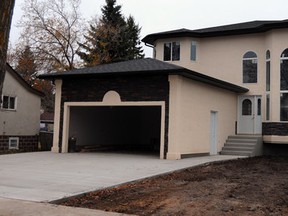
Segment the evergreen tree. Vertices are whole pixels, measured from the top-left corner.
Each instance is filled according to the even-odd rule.
[[[35,62],[35,58],[29,46],[26,46],[18,58],[17,66],[16,67],[16,71],[31,85],[33,85],[35,79],[37,74],[37,66]]]
[[[134,18],[130,15],[127,20],[127,30],[128,28],[127,36],[129,45],[128,48],[127,52],[128,54],[128,58],[127,60],[143,58],[144,57],[143,50],[141,44],[140,38],[139,37],[141,29],[135,22]]]
[[[98,23],[91,25],[87,35],[85,36],[86,42],[84,43],[79,43],[79,45],[85,52],[79,51],[78,54],[84,62],[86,66],[91,66],[106,63],[123,61],[136,58],[143,58],[143,51],[140,45],[140,41],[139,36],[141,30],[138,25],[135,24],[134,18],[130,16],[126,21],[125,17],[122,14],[120,5],[116,5],[116,0],[106,0],[106,5],[102,9],[102,15]]]

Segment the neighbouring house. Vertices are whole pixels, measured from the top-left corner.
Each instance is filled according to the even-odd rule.
[[[179,159],[190,156],[199,155],[229,154],[258,155],[263,153],[263,140],[267,148],[288,144],[288,20],[281,21],[257,21],[197,30],[191,30],[183,29],[152,34],[147,36],[142,40],[149,46],[154,47],[154,59],[141,59],[73,70],[67,72],[42,75],[39,77],[53,80],[56,88],[54,136],[52,151],[57,152],[68,152],[69,142],[73,140],[80,149],[86,146],[109,150],[134,150],[139,149],[158,153],[161,159]]]
[[[41,96],[42,98],[43,94],[30,86],[12,67],[7,64],[6,68],[6,72],[4,81],[2,93],[2,101],[0,111],[0,152],[3,152],[11,150],[28,151],[36,151],[38,148],[38,139],[40,120]]]
[[[40,118],[40,130],[42,131],[49,132],[53,132],[54,124],[54,113],[47,112],[43,111],[45,112],[41,113]]]

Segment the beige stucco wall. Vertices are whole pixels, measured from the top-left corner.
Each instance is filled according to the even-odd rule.
[[[195,81],[176,75],[169,76],[170,88],[169,117],[169,130],[168,159],[180,159],[181,154],[185,154],[210,153],[210,125],[211,111],[216,111],[218,116],[217,127],[217,152],[219,152],[223,146],[225,141],[229,135],[235,134],[236,109],[237,103],[237,96],[235,93]]]
[[[248,88],[249,90],[248,95],[261,95],[263,103],[262,108],[262,113],[264,114],[266,111],[265,105],[266,101],[266,51],[270,49],[271,55],[271,89],[270,93],[271,107],[271,114],[270,121],[280,121],[280,55],[288,46],[288,29],[281,29],[279,30],[273,30],[266,33],[253,34],[233,36],[216,37],[206,38],[173,38],[157,40],[155,43],[156,55],[156,59],[163,60],[163,48],[165,42],[179,41],[181,46],[180,61],[169,61],[171,63],[185,67],[195,71]],[[248,51],[254,51],[258,57],[258,84],[244,84],[242,81],[242,61],[243,55]],[[190,61],[190,49],[192,40],[197,42],[197,61]],[[265,121],[265,115],[262,116],[262,120]]]
[[[40,125],[40,112],[41,100],[40,96],[38,96],[30,92],[19,83],[10,73],[11,72],[6,72],[4,84],[3,89],[3,95],[6,95],[16,97],[17,105],[17,109],[14,111],[0,109],[0,135],[35,135],[39,133]]]

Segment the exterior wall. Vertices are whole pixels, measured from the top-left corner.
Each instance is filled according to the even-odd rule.
[[[16,110],[11,111],[2,109],[0,109],[0,135],[26,136],[33,136],[39,133],[40,125],[40,113],[41,101],[40,96],[34,94],[30,92],[25,88],[15,79],[13,77],[9,72],[6,72],[4,84],[3,89],[3,95],[16,96]]]
[[[15,136],[17,135],[5,136],[1,135],[0,138],[0,152],[5,152],[9,151],[9,137],[18,137],[19,139],[19,148],[16,150],[12,150],[14,151],[29,152],[38,150],[38,135],[32,136]]]
[[[218,116],[217,133],[217,152],[220,151],[229,135],[235,134],[235,127],[237,104],[237,96],[235,93],[185,78],[177,75],[169,75],[170,89],[169,136],[169,142],[167,158],[170,159],[180,159],[181,155],[190,154],[210,153],[210,125],[211,111],[216,111]]]
[[[120,96],[122,102],[143,102],[145,101],[150,102],[165,101],[165,129],[164,152],[167,152],[168,142],[168,125],[169,103],[169,87],[168,76],[149,76],[133,77],[127,76],[125,77],[113,77],[91,78],[64,79],[62,85],[61,90],[57,91],[62,95],[56,93],[56,102],[59,101],[60,110],[56,106],[54,111],[59,110],[60,123],[59,128],[59,133],[57,133],[57,129],[54,129],[54,138],[52,151],[55,151],[57,143],[60,152],[63,152],[62,140],[63,136],[63,126],[64,104],[70,102],[102,102],[105,94],[110,91],[116,91]],[[59,80],[58,87],[56,81],[56,91],[59,87],[61,82]],[[57,112],[55,112],[55,118],[58,116]],[[56,118],[55,123],[57,122]]]
[[[176,64],[204,74],[242,86],[249,89],[248,95],[255,95],[262,96],[262,122],[280,122],[280,55],[288,46],[288,29],[279,29],[277,30],[272,30],[266,33],[252,34],[233,36],[229,36],[205,38],[174,38],[157,40],[155,44],[156,54],[156,59],[163,60],[163,48],[165,42],[179,41],[181,46],[180,61],[171,61],[170,63]],[[245,84],[242,80],[242,61],[243,55],[248,51],[252,51],[256,53],[258,58],[258,84]],[[266,121],[266,50],[270,50],[271,56],[270,60],[271,64],[270,93],[270,120]],[[190,61],[190,49],[192,40],[197,42],[197,57],[196,61]],[[262,135],[268,135],[264,130]],[[282,122],[287,126],[288,122]],[[277,133],[277,129],[273,130]],[[284,136],[288,139],[288,135]]]

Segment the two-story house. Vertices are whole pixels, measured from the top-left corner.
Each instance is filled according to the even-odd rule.
[[[7,64],[6,68],[6,72],[3,85],[2,94],[2,101],[0,109],[0,152],[6,152],[10,150],[17,151],[34,151],[38,150],[38,138],[40,126],[40,120],[41,98],[43,95],[43,93],[38,91],[30,86],[12,67]]]
[[[238,96],[237,105],[237,115],[236,134],[262,134],[265,143],[284,144],[288,144],[288,20],[281,21],[256,21],[196,30],[181,29],[177,30],[152,34],[145,37],[142,41],[154,47],[154,57],[160,60],[182,66],[189,69],[229,82],[242,86],[250,90],[246,93]]]
[[[54,138],[52,151],[59,152],[67,152],[70,139],[76,140],[78,146],[91,146],[115,150],[142,149],[159,152],[160,158],[177,159],[193,155],[216,154],[220,152],[251,155],[257,155],[262,153],[262,140],[270,145],[288,144],[288,48],[288,20],[282,21],[257,21],[197,30],[191,30],[183,29],[147,35],[142,41],[154,48],[154,59],[142,59],[96,66],[89,68],[84,68],[61,73],[42,75],[42,78],[54,80],[56,88]]]

